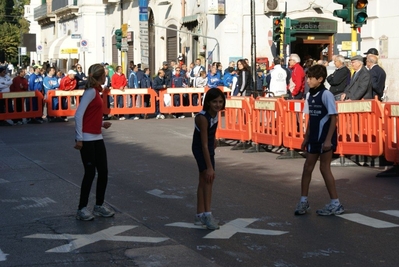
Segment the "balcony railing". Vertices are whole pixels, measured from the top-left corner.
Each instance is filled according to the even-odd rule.
[[[52,3],[52,12],[57,12],[57,10],[63,9],[67,9],[73,7],[73,8],[77,8],[78,6],[78,0],[53,0]]]

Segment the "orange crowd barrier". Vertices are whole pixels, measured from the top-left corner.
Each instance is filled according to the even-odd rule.
[[[252,141],[258,144],[264,144],[276,146],[281,146],[283,141],[283,121],[282,102],[275,98],[258,97],[253,103],[252,118]]]
[[[304,106],[305,100],[285,100],[282,98],[277,99],[282,104],[283,114],[283,123],[284,127],[283,138],[283,145],[291,150],[300,149],[303,142],[308,120],[308,116],[303,113]]]
[[[123,91],[115,89],[108,90],[104,90],[103,95],[103,113],[112,115],[121,114],[150,114],[155,113],[155,103],[157,95],[155,91],[150,88],[145,89],[126,89]]]
[[[229,139],[238,140],[242,142],[250,141],[252,137],[251,122],[251,102],[254,99],[247,97],[233,97],[226,99],[225,111],[219,112],[218,116],[218,128],[216,134],[216,139]]]
[[[398,144],[399,138],[399,103],[392,103],[386,102],[384,108],[384,122],[383,126],[385,137],[384,154],[387,161],[393,162],[396,166],[399,161],[399,148]]]
[[[45,101],[47,105],[47,115],[54,117],[70,116],[74,116],[77,108],[80,102],[80,98],[83,94],[84,90],[73,90],[69,91],[59,90],[48,90],[47,97]]]
[[[206,89],[204,88],[193,88],[169,88],[159,91],[159,102],[160,112],[165,114],[178,113],[187,113],[198,112],[202,110],[202,98],[205,93]]]
[[[342,101],[337,101],[338,121],[338,140],[337,149],[335,153],[341,156],[350,155],[379,156],[383,154],[383,137],[382,120],[383,114],[380,102],[376,99],[372,100]]]
[[[42,117],[43,113],[43,94],[39,91],[29,91],[27,92],[14,92],[0,93],[0,99],[3,99],[5,107],[4,109],[4,113],[0,113],[0,120],[18,119]]]

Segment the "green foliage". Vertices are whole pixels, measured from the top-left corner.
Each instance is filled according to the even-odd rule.
[[[29,33],[29,22],[23,17],[24,11],[24,5],[29,4],[30,0],[2,0],[0,3],[0,36],[2,36],[0,44],[0,53],[4,58],[6,60],[10,60],[18,55],[18,48],[20,45],[22,38],[22,33]]]
[[[0,36],[2,36],[2,39],[0,43],[0,51],[1,51],[5,54],[5,58],[8,59],[17,55],[18,55],[18,47],[20,43],[20,30],[17,25],[13,25],[9,23],[3,23],[1,24],[0,25]]]

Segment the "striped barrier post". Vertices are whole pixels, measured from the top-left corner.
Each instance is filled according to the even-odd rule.
[[[278,101],[282,102],[284,131],[283,132],[283,145],[289,149],[288,153],[278,158],[284,158],[303,157],[294,151],[294,149],[300,149],[303,142],[306,129],[308,121],[308,115],[304,114],[303,112],[305,101],[303,100],[284,100],[283,98],[279,98]]]
[[[155,102],[157,97],[156,93],[153,89],[149,88],[145,89],[126,89],[123,91],[115,89],[107,90],[103,90],[103,113],[112,115],[121,114],[127,114],[131,115],[138,114],[142,114],[146,115],[155,113]],[[113,106],[108,103],[110,97],[112,103],[113,101]],[[118,103],[121,98],[122,106],[119,106]]]
[[[218,117],[219,122],[218,127],[216,134],[216,139],[228,139],[237,140],[243,142],[250,141],[252,137],[251,120],[251,98],[245,97],[232,97],[226,100],[226,105],[224,111],[219,112]]]
[[[27,118],[31,118],[42,117],[43,113],[43,94],[39,91],[29,91],[25,92],[14,92],[0,93],[0,99],[4,99],[5,108],[4,113],[0,113],[0,120],[20,119]]]
[[[48,90],[46,102],[47,106],[47,115],[53,117],[61,117],[74,116],[77,108],[80,102],[80,98],[83,94],[84,90],[73,90],[69,91],[59,90]],[[72,104],[72,98],[75,98],[75,104]]]
[[[198,112],[202,110],[202,97],[205,93],[205,88],[194,88],[191,87],[187,88],[169,88],[159,91],[159,100],[160,112],[165,114],[178,113],[189,113]]]
[[[254,102],[252,113],[252,139],[255,143],[259,144],[263,144],[277,146],[281,146],[283,141],[283,121],[282,102],[277,100],[279,99],[263,97],[258,97]]]

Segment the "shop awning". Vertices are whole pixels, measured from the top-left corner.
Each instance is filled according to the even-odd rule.
[[[199,16],[199,14],[195,14],[195,15],[186,16],[182,18],[182,23],[180,23],[184,25],[185,24],[194,22],[198,20]]]
[[[63,59],[74,58],[78,58],[79,56],[79,40],[77,39],[72,39],[70,35],[68,36],[64,36],[57,39],[52,43],[49,50],[48,57],[50,60]]]

